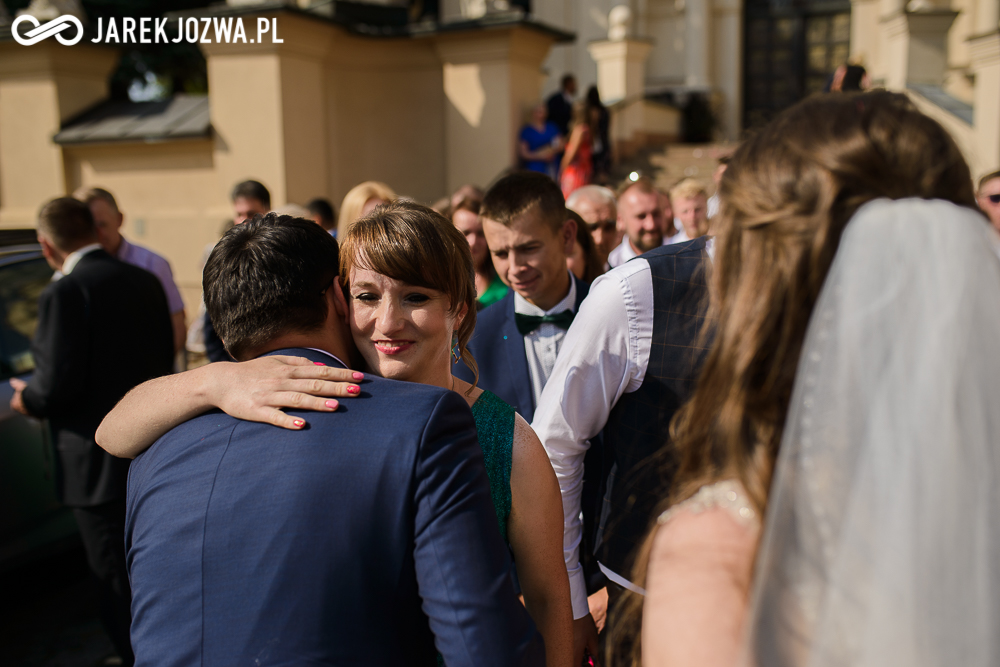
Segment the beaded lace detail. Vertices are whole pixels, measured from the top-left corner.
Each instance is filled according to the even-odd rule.
[[[656,519],[661,526],[678,513],[685,510],[697,514],[716,507],[722,508],[728,511],[737,522],[749,527],[759,527],[760,520],[756,511],[751,504],[742,485],[734,480],[723,480],[713,484],[701,487],[693,496],[666,510]]]

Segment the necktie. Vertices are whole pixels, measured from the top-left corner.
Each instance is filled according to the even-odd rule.
[[[570,310],[566,310],[559,313],[551,315],[537,316],[515,313],[515,322],[518,330],[522,336],[526,336],[535,330],[543,323],[551,323],[563,329],[568,329],[575,316],[574,312]]]

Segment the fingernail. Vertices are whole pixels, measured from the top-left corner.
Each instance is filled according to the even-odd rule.
[[[353,375],[353,379],[357,380],[359,381],[364,379],[364,374],[359,372],[354,372]]]
[[[297,419],[293,420],[293,425],[300,428],[305,425],[305,424],[304,420],[300,419]]]
[[[313,361],[314,365],[321,366],[325,366],[325,364],[318,362],[314,362]]]
[[[347,392],[351,394],[358,394],[360,391],[360,387],[351,385],[353,386],[347,386]]]
[[[328,400],[324,403],[326,407],[332,409],[336,409],[339,405],[337,401],[335,400]]]

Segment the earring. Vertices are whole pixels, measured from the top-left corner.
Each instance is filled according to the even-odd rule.
[[[451,355],[454,361],[453,363],[457,363],[461,357],[459,349],[458,337],[456,332],[453,332],[452,344],[451,351]]]

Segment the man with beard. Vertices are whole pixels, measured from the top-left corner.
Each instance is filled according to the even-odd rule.
[[[621,244],[611,251],[608,261],[612,269],[635,257],[664,244],[663,225],[663,211],[660,205],[658,194],[651,180],[646,177],[641,177],[634,182],[627,182],[619,192],[617,219],[619,228],[624,230],[625,235]]]

